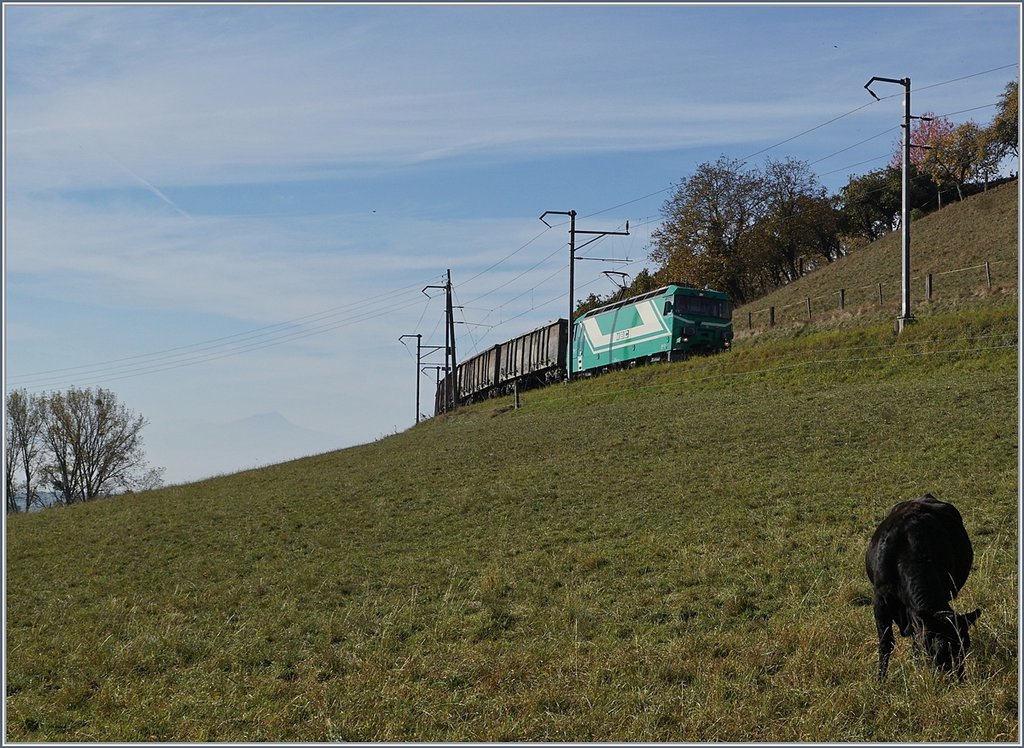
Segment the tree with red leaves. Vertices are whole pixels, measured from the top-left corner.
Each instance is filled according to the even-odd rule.
[[[947,117],[937,116],[932,112],[927,112],[919,119],[912,121],[911,128],[911,141],[910,162],[916,169],[924,171],[923,167],[927,159],[929,149],[934,148],[937,143],[950,136],[956,127]],[[898,169],[902,168],[903,152],[903,143],[901,139],[894,142],[894,151],[890,160],[890,167]]]

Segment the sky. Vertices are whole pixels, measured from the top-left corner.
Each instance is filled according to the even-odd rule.
[[[903,117],[902,86],[877,83],[878,103],[863,88],[871,76],[912,79],[912,109],[988,124],[1006,83],[1019,77],[1021,21],[1017,4],[804,5],[554,4],[532,5],[202,5],[61,5],[4,3],[4,391],[102,386],[150,421],[143,433],[149,460],[174,484],[371,441],[413,426],[418,379],[424,415],[432,412],[435,372],[417,372],[414,334],[427,346],[444,344],[444,298],[435,288],[450,269],[457,306],[457,346],[460,359],[568,313],[568,228],[538,221],[544,211],[578,211],[578,229],[621,231],[628,219],[631,235],[604,238],[580,254],[630,261],[576,263],[576,297],[615,290],[604,270],[639,273],[672,188],[702,164],[726,156],[760,167],[766,158],[804,160],[833,194],[853,176],[887,165]]]

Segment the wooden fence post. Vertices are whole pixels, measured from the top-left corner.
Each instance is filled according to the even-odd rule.
[[[752,329],[752,312],[748,311],[748,330]]]
[[[845,289],[841,288],[839,291],[839,306],[840,310],[845,309]]]
[[[775,325],[775,307],[771,306],[769,309],[769,326],[772,327]]]
[[[985,265],[985,269],[988,289],[992,289],[992,279],[990,266],[990,262],[986,259]]]
[[[931,273],[927,273],[925,280],[925,293],[927,301],[931,301],[933,294],[933,277]]]
[[[878,302],[879,306],[882,306],[883,302],[882,291],[882,284],[878,282],[877,290],[878,288]]]
[[[807,321],[811,321],[811,298],[806,296],[807,317]]]

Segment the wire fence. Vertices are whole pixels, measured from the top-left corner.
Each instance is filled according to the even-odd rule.
[[[902,289],[899,279],[850,287],[833,288],[827,292],[804,296],[787,304],[773,305],[748,310],[732,323],[736,329],[749,331],[765,329],[784,324],[805,323],[835,315],[844,312],[862,311],[869,308],[898,308],[901,302]],[[911,277],[911,302],[928,302],[943,298],[957,298],[991,291],[996,283],[1000,285],[1016,284],[1016,262],[1009,260],[987,260],[980,264],[935,272],[927,272]]]

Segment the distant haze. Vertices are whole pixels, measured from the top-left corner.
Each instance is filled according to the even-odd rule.
[[[165,484],[181,483],[334,450],[344,446],[342,437],[299,427],[280,414],[271,411],[228,423],[218,423],[195,420],[171,420],[147,427],[144,433],[147,452],[160,458],[160,466],[166,467]]]

